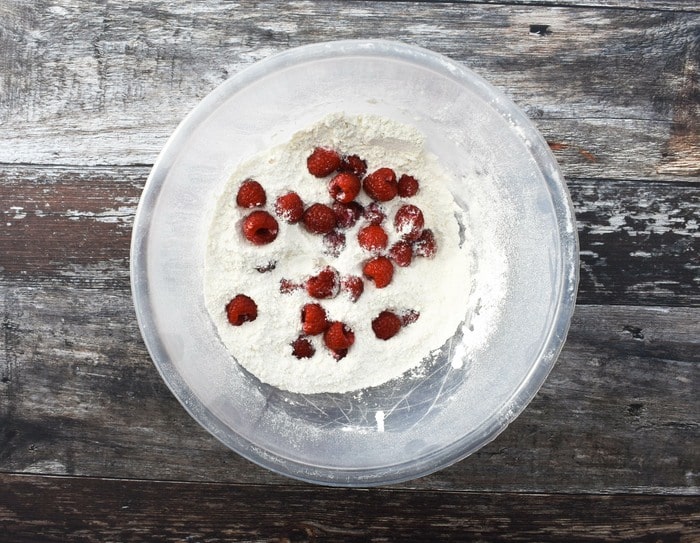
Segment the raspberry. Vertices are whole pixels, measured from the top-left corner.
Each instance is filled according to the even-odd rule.
[[[277,198],[275,205],[275,213],[282,219],[288,223],[293,224],[298,222],[302,218],[304,210],[303,202],[298,194],[294,192],[289,192]]]
[[[393,266],[391,262],[387,257],[380,256],[367,261],[362,269],[365,276],[372,280],[377,288],[384,288],[391,282],[393,275]]]
[[[335,150],[324,148],[316,147],[307,159],[307,169],[312,175],[319,178],[324,177],[337,170],[341,164],[341,157]]]
[[[320,304],[314,303],[309,303],[304,305],[301,312],[302,328],[304,333],[308,335],[316,335],[325,331],[329,325],[326,312]]]
[[[346,246],[346,238],[345,234],[336,230],[333,230],[323,236],[324,252],[329,255],[337,258]]]
[[[346,356],[349,349],[353,344],[355,339],[354,333],[348,326],[341,322],[336,321],[331,324],[324,334],[324,341],[326,345],[333,353],[336,359],[339,360]]]
[[[420,314],[417,310],[408,309],[400,313],[399,317],[401,321],[402,326],[406,326],[413,323],[419,318]]]
[[[243,294],[239,294],[229,301],[225,308],[227,316],[228,322],[234,326],[239,326],[246,322],[254,321],[257,317],[257,305],[251,298]]]
[[[363,187],[366,193],[373,199],[379,201],[388,201],[394,198],[397,194],[397,183],[396,176],[393,170],[389,168],[381,168],[364,178]]]
[[[242,225],[243,234],[250,242],[256,245],[262,245],[270,243],[276,239],[278,232],[278,223],[267,211],[258,210],[254,211],[244,218]]]
[[[349,172],[354,174],[359,177],[363,176],[366,173],[367,167],[366,161],[362,159],[357,155],[350,155],[344,157],[341,162],[340,171]]]
[[[356,302],[362,294],[364,290],[364,283],[361,277],[351,275],[343,278],[342,283],[342,287],[348,294],[352,302]]]
[[[376,337],[383,340],[387,340],[396,335],[399,331],[402,325],[401,320],[395,313],[387,310],[381,312],[374,320],[373,318],[371,325]]]
[[[371,202],[364,210],[363,217],[369,222],[376,225],[380,224],[385,220],[386,216],[383,206],[382,206],[376,202]]]
[[[284,294],[288,294],[299,289],[303,286],[288,279],[284,278],[280,280],[280,292]]]
[[[398,241],[389,249],[389,256],[398,267],[405,267],[409,266],[412,260],[412,256],[413,250],[411,245],[404,241]]]
[[[437,244],[433,232],[429,229],[425,229],[420,235],[413,245],[414,250],[414,254],[422,257],[431,258],[437,253]]]
[[[310,277],[306,282],[306,289],[308,294],[314,298],[321,299],[334,298],[339,293],[340,285],[339,274],[335,269],[329,266],[325,268],[315,276]]]
[[[361,247],[369,251],[378,251],[387,247],[388,241],[388,236],[381,226],[371,224],[360,229],[357,236],[359,244]]]
[[[363,207],[357,201],[353,201],[347,204],[343,204],[338,202],[333,203],[332,208],[336,216],[337,224],[340,228],[351,228],[363,213]]]
[[[398,195],[401,197],[406,198],[414,196],[418,192],[419,188],[419,183],[414,177],[404,174],[398,179]]]
[[[361,186],[360,180],[355,174],[347,172],[341,172],[333,177],[329,183],[329,193],[332,198],[338,202],[346,204],[354,200],[360,192]]]
[[[303,221],[306,228],[309,232],[320,234],[324,234],[329,232],[334,229],[337,223],[337,219],[335,214],[331,208],[324,204],[316,203],[307,208],[303,215]]]
[[[301,336],[291,343],[292,349],[292,354],[299,359],[312,357],[315,353],[315,349],[309,340]]]
[[[395,215],[394,224],[396,232],[400,234],[402,238],[411,241],[415,241],[420,236],[424,226],[424,218],[421,210],[417,207],[410,204],[400,206]]]
[[[246,179],[241,185],[237,193],[236,200],[238,206],[246,208],[263,207],[266,202],[266,193],[262,186],[256,181],[252,179]]]

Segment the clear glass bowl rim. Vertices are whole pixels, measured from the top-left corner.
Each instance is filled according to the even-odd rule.
[[[396,41],[382,40],[342,40],[301,46],[270,56],[240,71],[213,90],[185,117],[171,136],[156,160],[144,187],[135,218],[131,244],[131,287],[137,319],[145,344],[159,373],[177,399],[195,420],[228,447],[245,458],[276,473],[304,481],[323,485],[356,487],[384,485],[408,481],[440,470],[470,455],[497,437],[525,408],[541,387],[553,367],[564,344],[574,310],[579,276],[578,243],[573,205],[555,159],[544,139],[524,113],[500,91],[462,64],[430,50]],[[561,241],[562,278],[556,315],[547,341],[540,351],[541,355],[500,416],[479,429],[481,440],[458,440],[446,447],[410,462],[368,469],[348,470],[321,468],[280,458],[263,451],[220,421],[192,392],[177,370],[157,334],[150,301],[146,261],[148,249],[147,235],[158,196],[168,172],[189,132],[219,106],[224,99],[252,82],[293,64],[318,60],[360,55],[400,60],[429,68],[466,86],[492,104],[494,109],[513,120],[523,132],[523,137],[530,142],[532,154],[542,173],[552,198]]]

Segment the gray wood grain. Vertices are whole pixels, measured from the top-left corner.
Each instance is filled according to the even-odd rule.
[[[700,12],[698,4],[693,0],[588,0],[455,0],[458,2],[509,5],[551,6],[574,7],[599,8],[613,8],[634,9],[648,11]],[[438,2],[441,0],[425,0]]]
[[[693,541],[698,540],[699,452],[700,315],[700,5],[694,0],[458,0],[453,2],[335,1],[190,2],[171,0],[135,3],[4,0],[0,6],[0,541],[319,541],[455,540],[524,541]],[[310,487],[259,468],[226,449],[190,418],[161,380],[141,340],[129,291],[129,244],[135,211],[150,165],[181,118],[218,84],[256,61],[298,45],[347,38],[388,38],[427,47],[466,64],[507,93],[536,123],[563,167],[576,210],[582,253],[579,301],[565,348],[548,380],[526,410],[494,441],[470,457],[435,474],[388,489],[350,490]]]
[[[700,9],[694,0],[453,0],[457,3],[480,4],[490,4],[520,6],[549,6],[591,8],[607,8],[630,9],[648,11],[667,11],[697,13]],[[428,2],[441,3],[443,0],[422,0]]]
[[[542,6],[377,2],[261,2],[182,4],[165,0],[143,4],[77,2],[60,4],[3,2],[0,20],[0,122],[0,162],[47,164],[150,164],[181,118],[216,85],[253,62],[290,47],[324,40],[369,37],[397,39],[433,49],[466,64],[502,89],[532,117],[545,136],[555,145],[566,176],[647,179],[698,179],[700,168],[698,70],[700,15],[692,13]],[[531,32],[531,25],[547,26],[541,34]]]
[[[3,348],[0,353],[0,471],[186,480],[282,483],[283,479],[256,467],[227,450],[203,430],[184,411],[162,383],[142,344],[127,290],[88,288],[53,284],[25,286],[4,284],[0,308]],[[697,420],[697,385],[700,381],[700,346],[696,323],[700,321],[699,308],[646,308],[622,306],[578,306],[568,341],[556,367],[532,404],[498,439],[468,459],[448,469],[404,486],[429,489],[578,492],[698,493],[699,450],[692,445],[700,438],[700,426]]]
[[[683,304],[700,305],[700,192],[696,190],[697,185],[656,183],[641,183],[633,181],[619,181],[581,180],[570,180],[568,185],[574,202],[580,245],[580,274],[579,303],[633,303],[641,305],[674,305]]]
[[[700,8],[695,0],[532,0],[432,2],[191,2],[164,0],[130,3],[0,1],[0,485],[0,537],[18,541],[160,540],[165,541],[472,540],[692,541],[698,538],[700,367]],[[134,215],[148,171],[168,136],[187,112],[219,83],[256,61],[288,48],[318,41],[362,37],[396,39],[433,49],[468,65],[507,93],[535,121],[563,167],[575,207],[582,250],[579,301],[565,348],[549,378],[527,409],[494,441],[470,457],[435,474],[390,488],[356,491],[310,487],[259,468],[225,448],[190,418],[161,380],[141,340],[129,291],[129,245]]]
[[[397,489],[345,490],[324,488],[151,482],[60,477],[0,475],[0,522],[7,538],[15,543],[43,541],[80,542],[122,541],[211,542],[251,541],[275,543],[329,541],[381,542],[492,541],[586,542],[671,541],[689,543],[700,538],[698,503],[697,498],[677,496],[639,496],[561,495],[408,491]]]

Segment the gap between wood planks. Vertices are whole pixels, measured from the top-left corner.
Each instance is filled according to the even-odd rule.
[[[635,498],[643,500],[654,497],[699,497],[697,488],[678,487],[674,488],[663,487],[646,489],[646,493],[633,493],[626,490],[608,490],[604,491],[584,489],[558,491],[554,490],[540,491],[526,490],[480,489],[463,489],[435,488],[411,485],[422,478],[392,485],[364,487],[350,487],[318,485],[284,477],[280,477],[277,481],[252,482],[213,481],[182,478],[158,478],[82,475],[24,472],[9,470],[0,470],[0,481],[25,481],[31,483],[44,481],[71,484],[98,484],[102,482],[108,484],[145,485],[171,485],[175,487],[186,486],[216,489],[257,489],[264,491],[272,488],[302,493],[327,492],[389,492],[419,494],[472,495],[491,495],[520,497],[525,496],[554,496],[558,497],[577,496],[595,498]]]
[[[130,179],[137,182],[142,190],[146,180],[154,165],[153,163],[102,164],[59,163],[57,164],[37,162],[0,162],[0,179],[9,176],[18,180],[27,175],[21,170],[36,171],[52,177],[57,177],[63,174],[75,176],[79,173],[86,177],[90,177],[90,172],[99,173],[117,174],[121,171],[129,172]],[[667,177],[662,178],[641,176],[635,177],[568,175],[564,174],[565,182],[592,182],[671,183],[680,185],[697,186],[700,182],[700,175]],[[557,157],[557,152],[571,149],[578,153],[585,150],[565,142],[550,140],[548,144]]]

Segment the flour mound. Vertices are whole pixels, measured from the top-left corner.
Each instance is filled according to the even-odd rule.
[[[347,117],[338,113],[294,135],[290,141],[244,161],[233,173],[217,204],[209,232],[204,285],[206,304],[223,343],[236,361],[262,381],[282,389],[300,393],[347,392],[383,384],[416,368],[455,334],[464,323],[470,292],[471,251],[464,236],[464,211],[455,202],[447,187],[450,177],[434,157],[425,151],[423,137],[414,128],[376,116]],[[366,160],[369,173],[381,167],[391,167],[398,176],[406,172],[420,181],[420,190],[413,198],[397,198],[383,204],[387,217],[384,227],[389,236],[389,246],[399,239],[391,221],[398,207],[410,203],[422,209],[426,228],[432,229],[439,249],[433,259],[415,257],[410,267],[395,267],[391,285],[379,290],[368,280],[357,303],[342,293],[331,300],[312,300],[303,289],[281,294],[279,285],[282,278],[300,282],[329,265],[344,275],[362,276],[362,264],[371,256],[357,244],[357,231],[365,224],[362,219],[346,231],[346,248],[337,256],[324,253],[323,236],[308,233],[301,224],[290,225],[279,219],[279,235],[271,244],[254,247],[241,235],[240,222],[248,211],[235,206],[236,192],[242,181],[251,177],[261,183],[267,193],[267,210],[274,215],[275,198],[289,191],[296,191],[307,206],[315,202],[330,204],[326,179],[316,179],[306,170],[306,159],[316,146],[331,147],[346,155],[356,154]],[[320,302],[332,320],[345,322],[355,333],[355,342],[344,359],[336,360],[324,345],[322,335],[308,337],[317,351],[310,359],[296,359],[290,345],[301,333],[300,307],[309,302]],[[401,312],[408,310],[420,312],[420,317],[386,342],[375,337],[370,322],[385,309]],[[254,299],[258,307],[258,319],[235,328],[227,322],[225,308],[228,301],[241,292]],[[357,199],[364,207],[371,201],[363,191]]]

